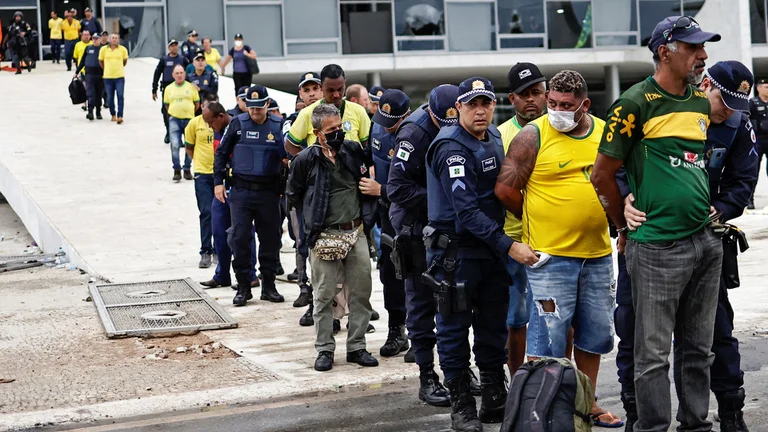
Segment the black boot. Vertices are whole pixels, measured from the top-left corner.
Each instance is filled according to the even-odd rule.
[[[718,404],[718,412],[720,419],[720,427],[721,432],[748,432],[748,428],[743,418],[743,414],[742,410],[744,406],[745,392],[742,387],[737,390],[725,392],[719,392],[715,393]]]
[[[483,432],[482,424],[477,416],[476,402],[470,391],[470,377],[468,371],[464,371],[459,377],[446,381],[450,396],[452,411],[451,417],[453,430],[460,432]]]
[[[468,372],[470,376],[470,390],[472,395],[475,396],[481,396],[482,394],[480,381],[478,379],[471,368],[470,369],[469,367]]]
[[[307,284],[300,284],[300,294],[293,304],[293,307],[303,307],[308,305],[312,303],[313,299],[312,291],[312,287]]]
[[[308,308],[306,312],[302,316],[299,321],[299,325],[305,327],[312,326],[314,325],[313,312],[314,308],[313,303],[310,303]]]
[[[429,405],[440,407],[446,407],[451,406],[450,397],[448,391],[441,383],[439,377],[434,370],[434,365],[432,364],[420,369],[420,385],[418,397],[422,401],[423,401]]]
[[[481,407],[479,413],[479,418],[482,423],[502,423],[504,416],[504,409],[507,397],[507,380],[503,367],[499,367],[496,371],[480,371],[480,379],[482,391],[482,398]]]
[[[269,301],[275,303],[279,303],[284,302],[284,298],[276,289],[275,283],[275,279],[274,275],[270,275],[266,273],[262,272],[262,287],[261,300]]]
[[[246,305],[247,301],[252,299],[253,297],[251,290],[250,284],[243,281],[240,281],[237,286],[237,293],[233,300],[233,304],[236,306],[242,306]]]
[[[91,121],[95,120],[94,119],[93,112],[93,110],[89,110],[86,116],[87,119]]]
[[[631,432],[634,430],[633,428],[638,419],[637,409],[635,395],[634,393],[622,392],[621,394],[621,398],[625,411],[626,415],[625,424],[625,432]]]
[[[390,327],[386,342],[380,349],[380,355],[383,357],[391,357],[409,349],[409,343],[406,335],[404,325],[394,327]]]
[[[96,119],[98,120],[102,120],[103,118],[101,114],[101,112],[98,108],[96,111]]]

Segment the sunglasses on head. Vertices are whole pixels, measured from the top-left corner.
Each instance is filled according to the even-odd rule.
[[[682,29],[686,30],[695,27],[699,27],[698,23],[693,17],[687,16],[681,16],[673,25],[673,27],[665,32],[665,40],[670,41],[675,31],[675,30]]]

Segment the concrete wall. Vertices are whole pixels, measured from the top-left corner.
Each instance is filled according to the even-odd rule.
[[[749,0],[707,0],[695,18],[705,30],[721,34],[722,38],[721,42],[711,43],[706,45],[709,57],[708,64],[713,64],[718,61],[733,60],[739,61],[751,68],[753,58],[750,29]]]

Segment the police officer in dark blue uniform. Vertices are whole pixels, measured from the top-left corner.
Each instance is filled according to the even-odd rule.
[[[372,117],[378,109],[380,98],[386,90],[383,86],[373,86],[369,91],[370,107],[368,108],[369,114]]]
[[[742,64],[735,61],[717,62],[709,68],[700,89],[706,91],[712,105],[711,123],[707,132],[705,147],[705,163],[709,176],[711,204],[719,214],[719,221],[724,223],[741,216],[751,197],[757,177],[758,163],[755,132],[747,114],[749,110],[748,96],[754,81],[753,74]],[[726,281],[728,248],[724,248],[724,262],[715,325],[712,352],[716,355],[710,370],[711,381],[709,386],[716,396],[722,432],[748,432],[742,413],[745,397],[737,338],[733,337],[734,313],[728,298],[729,285]],[[617,361],[619,380],[622,385],[621,398],[627,413],[626,430],[630,432],[637,419],[634,390],[634,359],[633,355],[635,315],[632,302],[632,289],[624,257],[620,254],[617,287],[617,308],[615,312],[615,322],[616,332],[620,339],[618,346]],[[631,206],[634,196],[626,200],[625,213],[630,229],[636,228],[645,215]],[[624,197],[631,193],[624,174],[620,171],[616,176]],[[735,250],[732,256],[735,263]]]
[[[232,174],[230,180],[232,186],[229,199],[232,222],[231,241],[234,258],[232,263],[238,283],[238,291],[232,303],[241,307],[252,298],[250,260],[251,227],[255,224],[259,242],[258,258],[262,280],[262,290],[261,299],[273,302],[283,302],[285,298],[276,291],[275,278],[279,265],[279,250],[281,246],[281,234],[279,202],[284,186],[280,184],[280,171],[287,156],[284,146],[282,132],[282,119],[267,113],[269,98],[267,90],[264,86],[256,85],[249,88],[245,100],[249,113],[239,115],[230,122],[216,151],[214,165],[215,197],[222,202],[226,202],[224,179],[227,172],[227,163],[231,166]]]
[[[237,105],[233,108],[227,111],[227,112],[231,117],[235,117],[239,115],[247,112],[247,108],[245,105],[245,100],[248,88],[248,86],[243,86],[238,89],[237,96]]]
[[[89,6],[84,9],[85,18],[80,21],[81,27],[81,31],[88,30],[92,36],[96,34],[102,33],[103,29],[101,24],[93,15],[92,9]]]
[[[104,91],[103,76],[103,70],[98,59],[100,50],[102,47],[101,35],[98,33],[94,33],[91,39],[93,43],[85,48],[76,71],[75,75],[80,74],[84,69],[86,73],[85,76],[86,89],[88,102],[88,113],[85,117],[89,120],[94,120],[94,107],[95,111],[96,119],[102,120],[101,109],[101,97]]]
[[[758,164],[758,170],[764,156],[768,156],[768,79],[765,78],[757,80],[755,87],[756,96],[749,101],[750,105],[750,116],[757,138]],[[747,209],[754,209],[754,192]]]
[[[191,74],[187,74],[187,81],[197,86],[201,101],[208,94],[212,94],[217,95],[219,86],[219,81],[218,74],[213,70],[205,69],[205,55],[203,51],[199,51],[194,57],[193,62],[195,66],[195,71]],[[198,67],[202,64],[202,68]]]
[[[383,286],[385,308],[389,315],[389,330],[387,338],[380,350],[381,357],[391,357],[409,349],[409,343],[405,331],[406,312],[404,284],[402,280],[397,278],[390,255],[392,251],[392,243],[395,233],[389,218],[390,203],[387,192],[387,184],[391,160],[394,156],[395,134],[398,127],[410,114],[410,100],[404,92],[391,88],[382,94],[377,112],[373,116],[370,137],[370,144],[365,150],[369,165],[374,167],[375,179],[365,178],[361,180],[361,189],[364,194],[378,196],[378,222],[383,238],[390,239],[381,241],[381,255],[379,276]]]
[[[169,53],[160,58],[154,72],[152,83],[152,95],[153,101],[157,100],[158,81],[160,81],[161,102],[162,101],[162,93],[167,86],[174,83],[173,70],[176,65],[188,66],[189,61],[183,56],[179,55],[179,46],[177,40],[171,39],[168,44]],[[169,116],[166,110],[165,104],[161,103],[161,110],[166,132],[164,141],[167,145],[170,141],[168,130]]]
[[[181,54],[189,61],[187,62],[191,64],[195,55],[202,47],[197,44],[197,40],[198,34],[195,30],[190,30],[187,35],[187,40],[182,43],[181,48]]]
[[[442,127],[456,124],[459,118],[455,103],[458,96],[458,86],[446,84],[431,90],[429,102],[416,109],[399,127],[395,137],[394,155],[391,162],[386,190],[391,204],[389,212],[391,223],[396,233],[395,244],[398,250],[400,276],[405,280],[406,306],[406,324],[414,358],[420,369],[419,399],[433,406],[450,406],[450,398],[434,369],[434,357],[433,350],[436,344],[435,327],[435,317],[437,310],[432,289],[421,281],[421,275],[427,270],[425,249],[421,233],[427,222],[427,192],[425,160],[427,149]]]
[[[496,101],[493,85],[486,78],[474,77],[460,83],[456,107],[459,112],[459,124],[442,128],[428,150],[426,157],[429,225],[424,229],[428,268],[422,277],[434,290],[438,299],[437,333],[440,362],[450,392],[453,429],[457,431],[482,431],[481,422],[492,423],[502,422],[507,391],[505,370],[506,358],[505,348],[507,339],[506,318],[508,307],[510,279],[506,269],[506,254],[510,255],[519,262],[529,264],[536,262],[536,256],[528,246],[514,241],[503,232],[505,209],[493,192],[504,158],[503,147],[499,131],[491,124]],[[470,387],[470,345],[468,339],[470,326],[474,331],[474,347],[475,361],[480,370],[482,400],[479,417]]]

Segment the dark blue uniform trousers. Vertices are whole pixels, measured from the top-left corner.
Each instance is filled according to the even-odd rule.
[[[406,321],[406,299],[404,282],[396,278],[396,272],[390,256],[392,249],[382,243],[380,246],[380,255],[381,265],[379,275],[383,287],[384,305],[389,315],[388,326],[394,327],[405,325]],[[379,224],[382,232],[394,238],[396,234],[388,215],[390,210],[381,204],[378,207],[380,221]]]
[[[94,108],[97,112],[101,112],[101,97],[104,92],[104,84],[101,76],[94,76],[86,73],[85,78],[87,99],[89,112],[93,112]]]
[[[78,40],[65,40],[64,43],[65,52],[64,50],[65,62],[68,70],[70,70],[72,66],[74,49],[76,44],[77,44]]]
[[[212,201],[211,210],[211,220],[213,240],[218,259],[218,262],[213,279],[220,284],[228,285],[231,284],[230,266],[231,264],[232,251],[229,245],[227,231],[231,226],[231,217],[229,205],[221,202],[214,197]],[[251,254],[251,265],[250,270],[251,280],[255,279],[256,275],[255,268],[256,262],[255,241],[254,236],[256,232],[252,229],[250,244]]]
[[[279,203],[280,195],[275,191],[264,190],[256,191],[232,187],[229,199],[232,223],[232,231],[233,267],[239,284],[249,284],[252,280],[249,252],[249,248],[253,238],[252,231],[254,225],[259,241],[258,259],[262,278],[265,283],[274,283],[275,277],[279,263],[279,252],[281,245],[281,233]]]
[[[406,306],[407,313],[406,318],[406,326],[417,364],[425,367],[434,364],[434,356],[433,352],[437,339],[435,333],[435,316],[437,312],[437,307],[432,288],[423,283],[420,275],[406,277],[405,284]],[[423,243],[420,252],[425,255]]]
[[[503,367],[507,362],[506,343],[508,334],[506,323],[508,308],[510,279],[504,261],[487,250],[480,251],[482,258],[462,258],[463,254],[460,247],[455,274],[455,282],[465,282],[468,299],[468,310],[464,312],[453,312],[448,316],[437,313],[437,342],[440,365],[446,380],[458,378],[462,372],[470,367],[470,344],[468,339],[470,326],[474,332],[473,350],[475,355],[475,363],[481,371],[492,371]],[[428,249],[427,262],[431,263],[436,254],[434,250]],[[437,273],[436,279],[445,280],[445,274],[441,268]],[[474,250],[468,250],[470,257]]]
[[[732,336],[734,327],[733,323],[734,315],[723,279],[721,279],[718,303],[716,313],[712,352],[716,355],[710,370],[711,381],[710,388],[715,393],[737,390],[744,385],[743,372],[740,368],[740,355],[738,349],[738,340]],[[617,285],[617,308],[614,316],[616,332],[620,339],[616,358],[619,379],[624,393],[634,393],[634,358],[633,354],[635,314],[632,302],[632,290],[624,255],[619,254],[618,259],[619,271]]]

